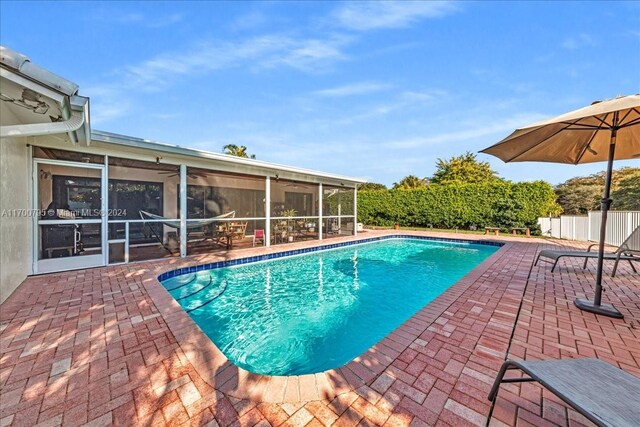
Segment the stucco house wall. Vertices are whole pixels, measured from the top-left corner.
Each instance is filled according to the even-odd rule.
[[[0,143],[0,285],[0,302],[4,301],[20,284],[30,272],[32,259],[31,249],[32,243],[31,220],[29,216],[30,172],[29,149],[25,138],[1,138]]]

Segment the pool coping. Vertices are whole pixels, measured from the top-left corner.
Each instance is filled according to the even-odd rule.
[[[351,240],[345,242],[321,245],[287,251],[276,252],[255,256],[236,258],[229,260],[213,262],[189,267],[183,267],[167,271],[158,276],[158,280],[162,282],[163,280],[200,271],[222,268],[271,260],[290,256],[294,256],[326,250],[336,249],[360,244],[386,240],[409,238],[416,240],[422,240],[449,243],[460,243],[473,244],[502,247],[505,243],[497,241],[474,240],[464,239],[454,239],[420,235],[402,234],[392,234],[381,236]]]
[[[356,236],[346,241],[328,244],[324,241],[317,241],[313,246],[286,251],[286,247],[279,251],[252,257],[243,257],[241,252],[227,260],[201,265],[206,266],[216,265],[220,268],[228,266],[354,245],[371,241],[399,238],[416,238],[424,240],[461,242],[502,246],[462,278],[367,350],[342,367],[314,374],[291,376],[269,376],[252,373],[232,364],[188,314],[160,283],[159,278],[174,277],[178,274],[169,275],[173,271],[179,271],[183,274],[206,269],[197,265],[166,271],[151,280],[145,280],[144,285],[150,297],[162,315],[184,354],[200,376],[215,389],[235,398],[252,400],[257,402],[282,403],[330,399],[372,383],[392,362],[430,327],[446,329],[446,325],[433,324],[437,318],[471,286],[513,243],[499,240],[469,239],[451,239],[427,236],[419,232],[392,233],[370,238]],[[237,262],[244,259],[253,259],[253,261]]]

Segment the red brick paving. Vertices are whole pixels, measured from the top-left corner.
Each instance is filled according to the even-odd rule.
[[[202,346],[202,333],[169,303],[165,292],[155,280],[158,272],[218,258],[214,255],[84,270],[28,278],[0,308],[0,426],[73,425],[363,426],[554,425],[577,426],[589,423],[547,391],[532,383],[503,385],[494,405],[485,399],[499,366],[505,358],[548,359],[575,357],[599,357],[635,375],[640,375],[640,276],[623,263],[616,278],[605,277],[605,299],[615,304],[626,316],[620,321],[581,312],[572,305],[576,296],[592,297],[594,266],[583,272],[579,260],[564,260],[552,275],[548,264],[531,268],[535,253],[550,244],[545,240],[508,238],[509,247],[502,249],[353,363],[326,375],[285,378],[246,375],[226,362],[213,374],[201,366],[209,349]],[[232,397],[244,385],[249,384],[254,400]],[[274,403],[254,401],[281,394],[296,402]],[[338,397],[313,399],[319,389],[333,390]],[[226,257],[247,256],[255,251],[232,251]]]

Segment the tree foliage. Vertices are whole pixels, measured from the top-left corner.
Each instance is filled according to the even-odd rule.
[[[454,156],[447,160],[438,159],[436,163],[436,170],[431,181],[436,184],[469,183],[467,184],[490,182],[498,180],[497,173],[492,170],[489,162],[478,161],[475,154],[467,151],[464,155]]]
[[[640,168],[636,168],[638,172],[634,175],[630,175],[619,181],[616,190],[612,192],[611,196],[613,200],[612,208],[616,210],[625,210],[640,211]]]
[[[390,226],[397,223],[403,226],[412,226],[444,228],[468,228],[473,225],[477,227],[496,226],[506,229],[516,226],[526,226],[535,229],[538,217],[559,214],[560,208],[555,201],[556,196],[551,185],[543,181],[517,183],[495,180],[491,182],[468,184],[429,185],[423,188],[410,190],[362,191],[358,193],[358,220],[366,224],[373,225]]]
[[[577,185],[571,184],[567,185],[561,184],[556,189],[556,193],[558,197],[558,203],[562,206],[564,214],[571,215],[580,215],[587,214],[588,211],[600,209],[599,208],[603,190],[603,186],[599,185]]]
[[[557,186],[555,190],[558,197],[558,203],[562,206],[564,214],[586,214],[589,210],[600,210],[600,201],[603,193],[606,173],[603,171],[592,175],[572,178]],[[639,210],[640,176],[640,168],[625,167],[612,172],[612,191],[611,196],[613,200],[612,209],[619,210]]]
[[[362,191],[386,190],[387,188],[384,184],[369,182],[362,184],[359,186],[359,190]]]
[[[226,154],[244,158],[248,158],[255,159],[256,157],[254,154],[248,155],[246,146],[240,146],[233,144],[228,144],[223,147],[223,153]]]
[[[428,186],[429,180],[425,178],[419,178],[414,175],[408,175],[400,180],[399,182],[393,184],[393,189],[405,189],[403,190],[412,189],[423,188]]]

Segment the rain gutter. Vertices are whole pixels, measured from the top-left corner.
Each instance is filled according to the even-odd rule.
[[[15,83],[29,88],[54,100],[60,105],[63,121],[59,122],[0,126],[0,137],[24,137],[66,133],[73,144],[89,145],[91,138],[89,119],[89,98],[77,95],[78,85],[30,62],[29,58],[4,46],[0,46],[0,75]]]
[[[203,150],[162,143],[145,139],[118,134],[104,131],[94,130],[91,135],[93,141],[143,149],[152,151],[158,153],[164,153],[201,159],[218,161],[245,167],[256,170],[260,170],[277,175],[280,172],[305,175],[332,180],[332,181],[348,183],[352,185],[361,184],[367,182],[366,179],[351,177],[302,168],[273,163],[254,159],[244,158],[220,153],[216,153]]]

